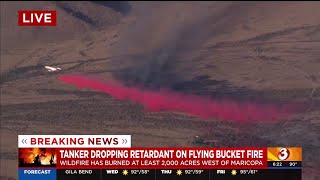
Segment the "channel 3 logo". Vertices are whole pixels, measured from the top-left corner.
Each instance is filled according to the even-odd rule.
[[[267,157],[268,161],[302,161],[302,148],[300,147],[268,147],[267,150]]]
[[[279,153],[278,151],[278,156],[277,156],[279,160],[283,161],[288,159],[290,156],[290,150],[286,148],[280,148]]]

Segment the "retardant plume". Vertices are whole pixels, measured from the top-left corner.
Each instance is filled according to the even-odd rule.
[[[246,102],[238,102],[230,100],[216,100],[194,95],[183,94],[166,90],[153,91],[135,87],[127,87],[118,82],[109,83],[95,78],[81,75],[62,75],[58,79],[66,83],[74,84],[79,88],[87,88],[108,94],[117,99],[127,100],[142,104],[147,110],[154,111],[159,111],[163,110],[184,112],[206,119],[213,118],[217,118],[225,120],[240,121],[270,121],[282,118],[287,118],[292,112],[294,106],[288,105],[261,104]]]

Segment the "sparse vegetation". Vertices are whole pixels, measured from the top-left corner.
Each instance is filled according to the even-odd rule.
[[[16,140],[17,134],[132,134],[133,146],[190,146],[213,147],[248,146],[302,146],[304,153],[304,167],[311,169],[320,169],[320,159],[317,151],[320,143],[320,132],[319,53],[319,29],[320,3],[312,2],[282,2],[278,4],[274,2],[247,2],[243,3],[229,2],[209,2],[202,4],[197,2],[166,4],[148,4],[131,6],[138,11],[124,14],[96,2],[62,2],[70,9],[56,8],[63,18],[58,20],[59,26],[47,29],[23,28],[16,26],[16,9],[36,9],[51,6],[53,2],[24,2],[1,2],[1,53],[1,75],[1,155],[17,151]],[[211,96],[217,98],[230,98],[242,101],[287,101],[302,102],[309,107],[307,111],[297,114],[290,119],[267,123],[255,121],[245,124],[215,119],[204,120],[177,112],[147,112],[139,105],[125,101],[117,101],[105,94],[82,90],[63,84],[55,80],[60,74],[47,74],[40,72],[43,63],[67,66],[61,74],[80,72],[98,76],[109,81],[116,77],[131,83],[135,83],[152,88],[168,87],[179,91]],[[9,178],[17,174],[16,161],[2,156],[1,177]],[[165,56],[157,57],[159,51],[164,52]]]

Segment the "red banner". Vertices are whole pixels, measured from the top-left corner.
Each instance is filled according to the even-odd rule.
[[[126,169],[254,169],[262,169],[267,168],[267,148],[111,148],[65,148],[61,149],[56,149],[57,159],[56,157],[57,168],[64,169]]]

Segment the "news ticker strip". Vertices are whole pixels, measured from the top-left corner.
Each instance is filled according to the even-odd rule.
[[[100,169],[139,168],[145,169],[160,168],[168,168],[175,169],[179,168],[196,169],[215,169],[242,168],[247,169],[251,168],[260,169],[265,169],[269,167],[301,167],[302,155],[302,148],[298,147],[290,147],[286,148],[282,147],[254,148],[131,148],[131,135],[18,135],[19,149],[19,166],[50,165],[58,169],[65,168],[77,169],[78,168]]]
[[[100,172],[100,178],[105,170],[119,170],[123,169],[132,172],[136,169],[168,170],[184,170],[184,172],[206,172],[211,170],[224,175],[227,171],[243,173],[245,172],[249,174],[261,172],[265,170],[292,170],[292,172],[301,171],[302,151],[301,147],[285,147],[245,148],[145,148],[131,148],[131,135],[19,135],[19,176],[22,179],[48,179],[62,176],[79,175],[80,172],[94,174]],[[198,169],[200,171],[193,171]],[[91,180],[95,179],[90,177]],[[80,177],[75,179],[81,179]]]

